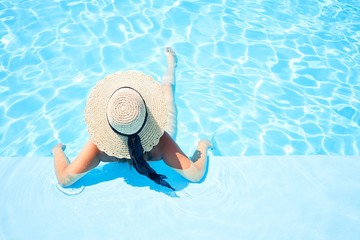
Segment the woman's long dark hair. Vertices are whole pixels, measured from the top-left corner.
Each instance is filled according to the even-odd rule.
[[[137,133],[133,135],[129,136],[128,137],[128,144],[129,152],[131,159],[131,161],[138,173],[139,173],[146,176],[155,182],[161,185],[169,188],[173,190],[175,190],[169,183],[164,180],[164,179],[168,178],[164,175],[158,174],[154,169],[150,167],[150,165],[146,162],[144,158],[143,149],[140,138]]]
[[[146,176],[155,182],[161,185],[169,188],[175,191],[175,189],[170,186],[170,184],[165,181],[166,177],[165,175],[157,174],[155,170],[145,161],[144,156],[144,152],[139,135],[138,135],[144,127],[148,117],[148,114],[146,104],[140,93],[134,89],[130,87],[121,87],[124,88],[129,88],[135,91],[139,94],[142,99],[145,106],[146,112],[144,120],[141,127],[137,131],[136,133],[130,135],[122,133],[112,127],[108,119],[108,122],[112,130],[120,135],[128,137],[128,148],[131,160],[131,164],[134,166],[138,173]]]

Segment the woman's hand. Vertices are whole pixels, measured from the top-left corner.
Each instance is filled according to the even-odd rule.
[[[53,155],[60,150],[60,151],[64,151],[66,149],[66,145],[61,144],[63,143],[59,143],[55,145],[52,149],[52,153]]]
[[[213,146],[211,142],[207,139],[203,139],[199,141],[198,145],[199,147],[212,148]]]

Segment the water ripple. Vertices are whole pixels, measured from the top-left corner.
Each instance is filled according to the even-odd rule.
[[[0,2],[0,92],[2,100],[0,104],[0,156],[19,156],[48,155],[51,147],[58,140],[68,144],[70,154],[74,156],[88,137],[82,114],[88,91],[96,82],[107,74],[122,69],[134,69],[143,70],[160,80],[165,68],[163,46],[172,45],[178,54],[177,89],[176,98],[179,110],[179,119],[178,143],[189,154],[194,148],[187,143],[203,137],[211,138],[215,132],[218,146],[223,155],[332,154],[339,155],[358,155],[360,147],[360,121],[359,46],[360,6],[357,1],[282,1],[278,2],[263,0],[254,2],[229,0],[188,2],[184,1],[162,2],[133,1],[112,4],[98,1],[48,1],[44,4],[34,1],[4,1]]]
[[[237,176],[225,170],[224,168],[217,164],[217,171],[210,171],[206,177],[207,180],[200,184],[192,184],[183,190],[176,193],[179,198],[169,198],[168,201],[173,207],[175,212],[185,215],[192,218],[200,217],[203,218],[210,217],[214,215],[219,215],[219,212],[223,212],[227,213],[231,212],[232,208],[236,203],[228,201],[233,201],[230,190],[235,186]]]

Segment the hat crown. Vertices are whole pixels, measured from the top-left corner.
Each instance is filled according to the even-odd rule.
[[[119,133],[125,135],[130,135],[138,133],[141,129],[146,119],[146,106],[144,101],[141,95],[135,90],[127,87],[123,87],[115,91],[110,98],[107,105],[107,115],[108,121],[112,128],[116,130]]]
[[[166,100],[165,93],[163,90],[162,85],[151,77],[141,72],[132,70],[113,73],[97,82],[96,86],[92,89],[86,102],[85,112],[85,119],[88,129],[90,139],[99,149],[110,156],[114,156],[118,158],[130,158],[128,143],[129,135],[137,134],[140,137],[144,152],[149,152],[153,147],[159,143],[160,139],[164,132],[170,125],[168,121],[168,109],[169,104]],[[138,100],[129,100],[130,103],[136,103],[141,107],[135,112],[142,113],[137,118],[129,117],[132,114],[125,114],[129,119],[125,122],[123,117],[116,118],[119,113],[112,109],[118,104],[116,99],[126,92],[133,93]],[[138,122],[137,126],[124,127],[132,122]],[[143,121],[143,126],[139,127]]]

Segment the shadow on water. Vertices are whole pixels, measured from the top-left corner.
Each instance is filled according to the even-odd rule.
[[[126,183],[134,187],[148,187],[152,190],[166,194],[172,197],[178,197],[175,192],[183,189],[188,186],[189,182],[185,179],[180,176],[174,171],[167,166],[161,161],[149,163],[159,174],[163,174],[167,176],[167,180],[169,183],[176,191],[167,188],[159,185],[146,177],[138,173],[135,168],[131,166],[127,163],[107,163],[101,166],[94,169],[87,174],[77,182],[68,188],[75,188],[88,187],[120,178],[124,179]]]

